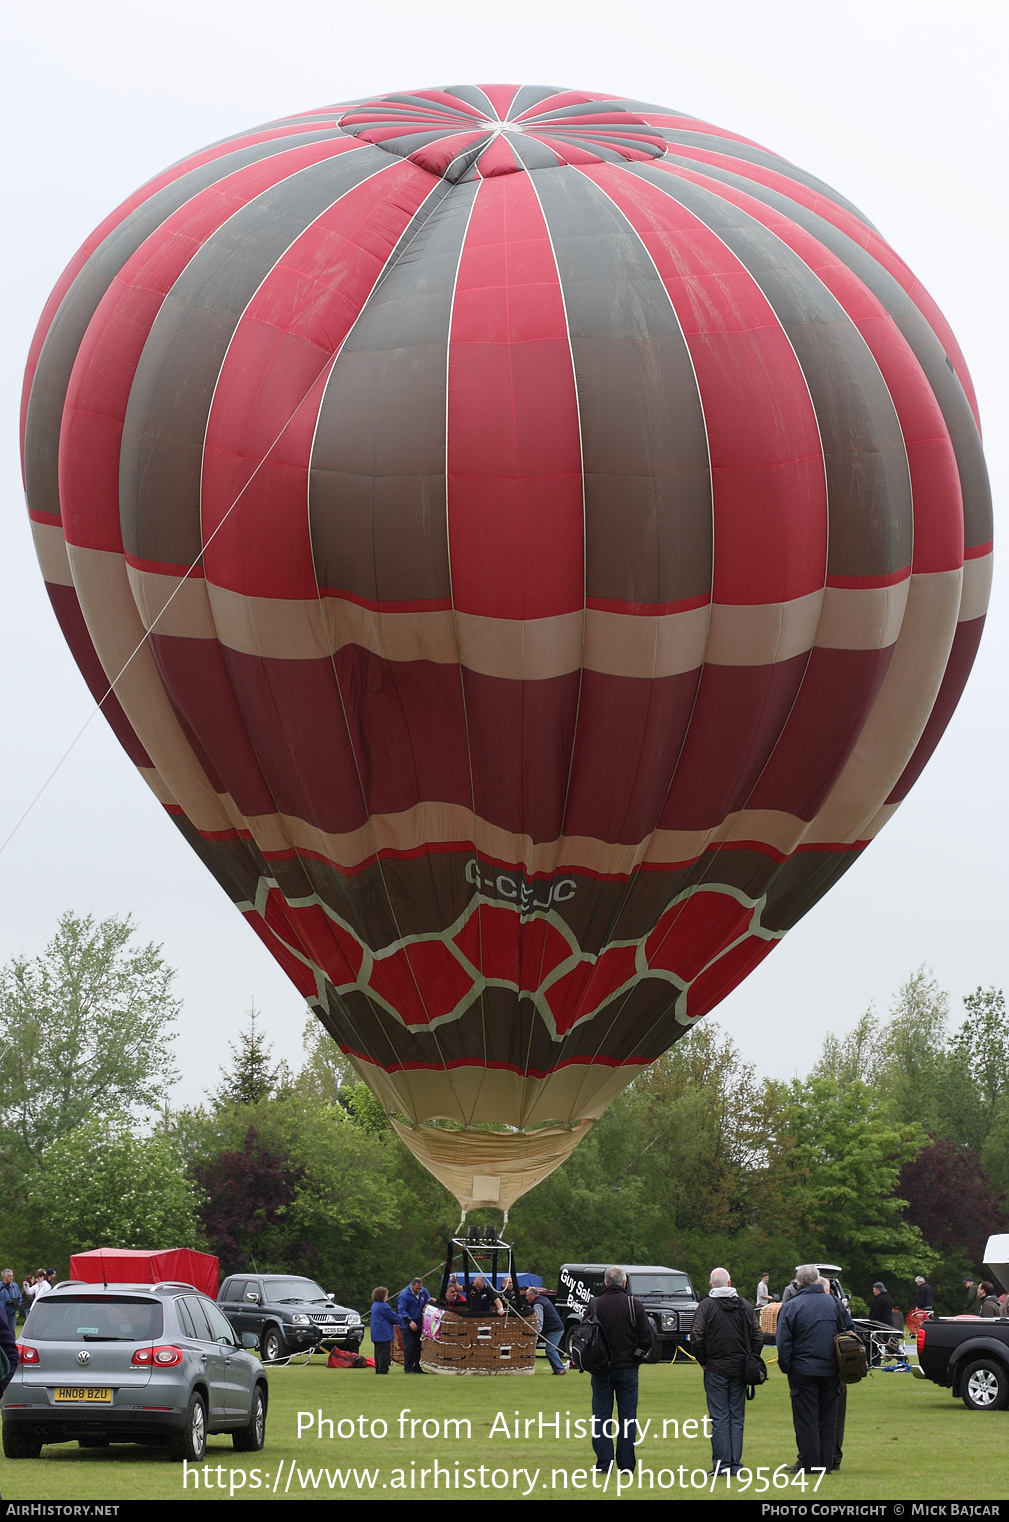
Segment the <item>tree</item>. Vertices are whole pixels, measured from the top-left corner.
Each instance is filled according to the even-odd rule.
[[[123,1123],[143,1109],[157,1107],[178,1076],[172,1055],[173,1025],[181,1005],[170,993],[174,975],[153,943],[138,949],[130,945],[135,931],[130,918],[112,917],[100,922],[68,912],[61,917],[56,936],[42,955],[31,960],[17,956],[0,971],[0,1149],[22,1174],[37,1162],[42,1150],[96,1117]]]
[[[49,1148],[40,1167],[30,1175],[27,1200],[40,1236],[55,1257],[66,1262],[72,1252],[102,1247],[157,1249],[201,1246],[195,1211],[198,1200],[169,1140],[160,1134],[139,1138],[122,1125],[92,1120]]]
[[[907,1198],[907,1218],[917,1226],[928,1243],[945,1254],[963,1250],[972,1269],[981,1264],[988,1237],[1009,1230],[1009,1212],[1005,1194],[994,1188],[984,1169],[979,1153],[942,1140],[925,1148],[918,1156],[902,1165],[899,1192]]]
[[[305,1272],[339,1290],[346,1303],[367,1302],[390,1237],[402,1213],[403,1195],[383,1140],[356,1126],[340,1105],[319,1105],[289,1085],[277,1097],[254,1104],[234,1103],[180,1117],[181,1150],[188,1156],[191,1175],[207,1196],[201,1215],[211,1248],[229,1263],[254,1254],[260,1271]]]
[[[1005,1194],[994,1187],[984,1168],[979,1153],[944,1139],[925,1148],[918,1157],[904,1164],[900,1173],[899,1192],[907,1201],[907,1220],[919,1228],[925,1240],[942,1256],[931,1278],[936,1305],[953,1315],[960,1311],[963,1300],[963,1279],[966,1274],[978,1275],[988,1237],[1009,1230],[1009,1208]]]
[[[255,1127],[249,1126],[241,1148],[221,1151],[216,1157],[196,1165],[192,1173],[204,1196],[199,1211],[201,1222],[221,1262],[222,1273],[229,1274],[257,1267],[266,1272],[280,1261],[286,1267],[285,1255],[290,1249],[290,1261],[304,1261],[310,1244],[296,1241],[297,1222],[287,1219],[306,1170],[262,1144]]]
[[[863,1081],[874,1081],[884,1096],[893,1102],[895,1112],[902,1120],[919,1122],[932,1135],[944,1133],[945,1106],[943,1100],[948,1061],[947,1056],[949,997],[923,965],[902,986],[877,1037],[875,1073],[864,1076]]]
[[[855,1081],[871,1084],[875,1081],[878,1062],[879,1023],[874,1008],[870,1006],[852,1031],[845,1036],[838,1037],[831,1033],[825,1035],[821,1055],[809,1076],[832,1080],[842,1088],[848,1083]]]
[[[238,1043],[228,1043],[233,1062],[229,1071],[221,1067],[222,1082],[210,1097],[216,1106],[225,1106],[230,1104],[255,1105],[277,1096],[278,1091],[289,1083],[291,1074],[283,1061],[275,1067],[271,1067],[272,1046],[267,1044],[265,1035],[257,1026],[259,1014],[253,1003],[247,1013],[248,1029],[240,1034]]]
[[[789,1180],[795,1218],[804,1221],[810,1242],[809,1262],[819,1256],[844,1266],[855,1289],[867,1288],[880,1273],[909,1280],[935,1263],[937,1254],[926,1246],[917,1227],[904,1220],[906,1202],[895,1194],[901,1166],[919,1154],[927,1138],[919,1125],[897,1120],[893,1103],[882,1102],[870,1087],[857,1081],[842,1088],[828,1079],[816,1078],[791,1084],[791,1105],[785,1110],[780,1165]]]
[[[1006,1116],[1009,1103],[1009,1029],[1003,992],[992,987],[984,991],[979,987],[963,1001],[969,1015],[953,1038],[952,1058],[961,1067],[967,1080],[958,1110],[959,1128],[962,1141],[979,1152]]]
[[[305,1061],[297,1076],[296,1083],[301,1092],[325,1104],[341,1103],[344,1087],[355,1083],[355,1075],[350,1063],[341,1051],[337,1043],[316,1016],[310,1014],[303,1030],[303,1045],[306,1055]]]

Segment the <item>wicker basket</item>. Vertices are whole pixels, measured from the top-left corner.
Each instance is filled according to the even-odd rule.
[[[781,1302],[770,1302],[764,1306],[760,1313],[760,1329],[762,1334],[775,1335],[777,1322],[781,1307]]]
[[[445,1309],[441,1317],[436,1337],[424,1336],[421,1346],[421,1367],[428,1373],[482,1375],[517,1374],[530,1375],[534,1374],[536,1343],[535,1322],[511,1313],[504,1316],[466,1317]]]

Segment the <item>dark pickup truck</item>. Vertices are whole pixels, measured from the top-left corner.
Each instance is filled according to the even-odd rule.
[[[274,1362],[293,1353],[306,1351],[319,1346],[336,1347],[357,1353],[364,1335],[362,1320],[358,1313],[333,1301],[315,1281],[300,1276],[271,1274],[240,1274],[226,1279],[218,1293],[218,1304],[239,1335],[249,1332],[258,1336],[263,1362]]]
[[[1009,1319],[960,1316],[928,1320],[919,1330],[917,1342],[920,1376],[950,1388],[954,1398],[961,1397],[969,1410],[984,1411],[1003,1410],[1009,1407]]]

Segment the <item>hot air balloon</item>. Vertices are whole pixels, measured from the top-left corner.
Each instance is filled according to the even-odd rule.
[[[827,185],[746,138],[647,102],[550,87],[449,86],[332,105],[246,131],[175,164],[111,214],[70,262],[38,325],[25,384],[24,463],[29,511],[52,603],[77,661],[122,744],[160,801],[394,1119],[403,1141],[468,1206],[510,1203],[557,1165],[621,1089],[735,987],[856,860],[913,784],[952,714],[978,647],[991,573],[991,513],[974,396],[962,355],[938,308],[868,219]]]

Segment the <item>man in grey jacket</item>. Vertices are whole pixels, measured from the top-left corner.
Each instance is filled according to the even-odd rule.
[[[781,1308],[776,1333],[780,1369],[789,1377],[794,1428],[800,1456],[795,1470],[832,1470],[835,1450],[835,1434],[839,1392],[839,1375],[834,1339],[839,1332],[852,1329],[852,1318],[833,1296],[823,1291],[817,1265],[805,1264],[796,1273],[797,1293]]]

